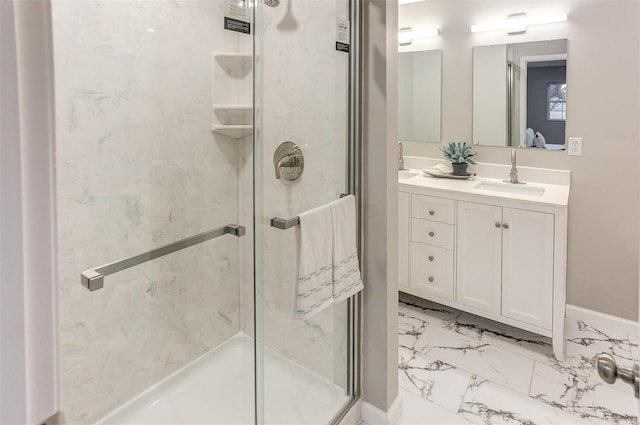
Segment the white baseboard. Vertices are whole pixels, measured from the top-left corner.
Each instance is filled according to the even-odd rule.
[[[368,425],[395,425],[398,421],[402,413],[402,400],[399,393],[389,408],[387,412],[384,411],[364,401],[362,405],[362,422]]]
[[[571,319],[583,321],[595,326],[597,328],[602,328],[631,335],[638,335],[638,331],[639,323],[635,321],[630,320],[587,309],[580,307],[567,304],[566,307],[566,317]]]
[[[338,425],[360,425],[362,422],[362,406],[363,402],[361,397],[355,403],[338,423]]]

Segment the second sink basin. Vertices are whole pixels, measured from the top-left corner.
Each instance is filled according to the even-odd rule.
[[[495,182],[481,182],[474,186],[475,189],[491,191],[504,193],[525,195],[528,196],[541,196],[544,194],[545,188],[543,187],[524,185],[526,184],[518,184]]]
[[[399,170],[398,173],[399,178],[402,179],[407,179],[416,176],[420,174],[420,172],[411,170]]]

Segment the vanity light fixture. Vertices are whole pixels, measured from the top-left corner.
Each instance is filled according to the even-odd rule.
[[[524,13],[509,15],[506,20],[491,22],[480,24],[475,24],[471,26],[471,32],[473,33],[491,31],[506,30],[509,34],[513,34],[525,32],[528,26],[553,23],[566,22],[568,16],[567,12],[559,12],[549,14],[528,16]]]
[[[439,34],[439,28],[427,28],[418,30],[414,30],[410,27],[399,29],[398,38],[398,45],[406,45],[411,44],[414,39],[428,38],[433,37],[437,37]]]

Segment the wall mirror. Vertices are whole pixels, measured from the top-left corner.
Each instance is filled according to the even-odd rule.
[[[567,84],[566,79],[567,39],[533,42],[473,47],[473,143],[480,145],[533,148],[551,150],[564,150],[565,138],[566,102]]]
[[[418,141],[439,143],[441,139],[441,94],[442,50],[431,50],[427,51],[401,52],[398,57],[399,68],[398,73],[398,137],[400,141]]]

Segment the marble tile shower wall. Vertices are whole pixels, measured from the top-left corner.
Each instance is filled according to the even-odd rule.
[[[263,181],[265,225],[270,217],[277,216],[287,218],[336,199],[345,191],[346,141],[346,106],[347,98],[348,54],[335,50],[336,17],[344,18],[348,16],[347,0],[308,0],[304,2],[283,1],[278,8],[265,8],[264,55],[264,76]],[[340,385],[346,385],[346,303],[333,306],[307,321],[292,320],[292,308],[294,285],[297,267],[295,230],[280,230],[265,226],[263,249],[265,269],[264,276],[265,311],[264,316],[265,341],[267,345],[303,366]],[[304,175],[297,181],[276,180],[273,165],[273,154],[277,146],[283,141],[293,141],[300,146],[305,158]],[[251,310],[246,308],[245,312],[250,316]],[[252,323],[249,316],[244,323]]]
[[[239,154],[238,141],[211,134],[211,51],[240,51],[244,37],[222,29],[223,2],[199,1],[96,1],[53,1],[54,54],[56,77],[57,170],[60,298],[60,333],[62,388],[62,407],[68,423],[90,423],[237,332],[240,328],[238,239],[226,236],[108,277],[103,290],[91,293],[79,285],[80,271],[144,251],[239,219],[238,192]]]

